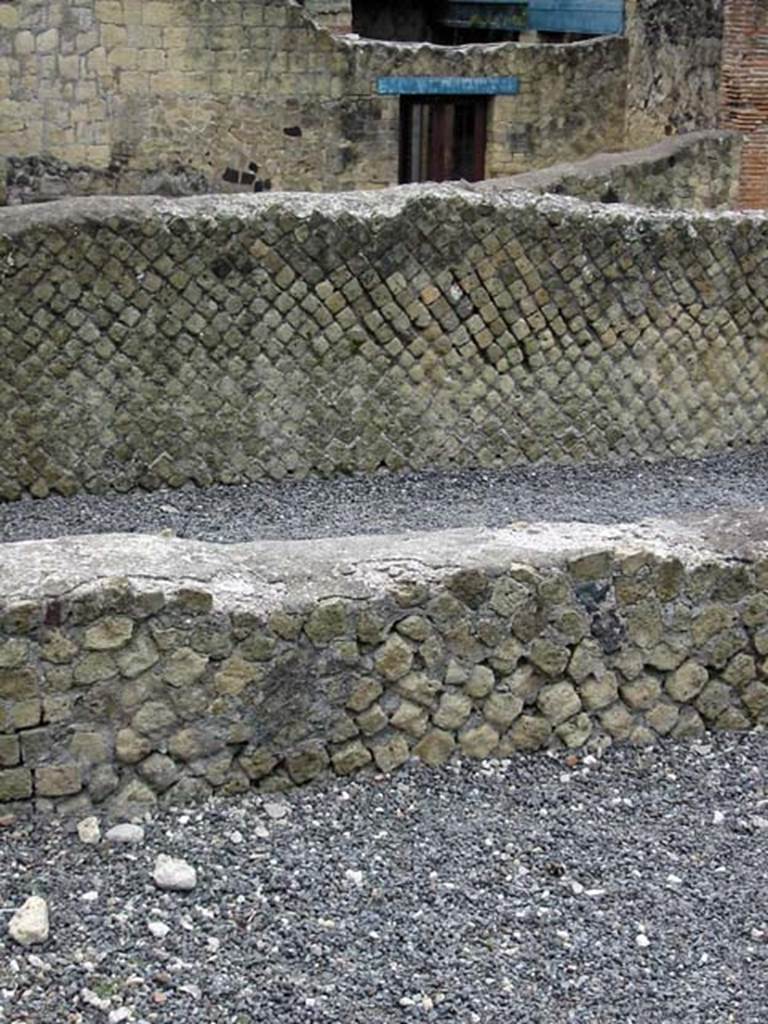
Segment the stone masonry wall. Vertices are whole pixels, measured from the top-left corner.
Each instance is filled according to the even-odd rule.
[[[702,131],[674,137],[644,149],[622,153],[601,154],[577,163],[566,163],[488,183],[490,188],[520,188],[540,193],[561,194],[604,203],[625,203],[661,209],[729,209],[737,206],[741,165],[742,137],[737,133]]]
[[[562,462],[693,455],[768,439],[768,314],[764,267],[768,253],[768,219],[757,215],[662,213],[519,193],[447,186],[400,188],[384,194],[163,199],[85,199],[0,210],[0,498],[146,488],[402,468],[499,467],[541,460]]]
[[[377,95],[377,79],[384,75],[520,76],[520,95],[492,100],[486,174],[507,174],[607,148],[622,147],[626,82],[626,41],[617,38],[557,47],[506,45],[451,48],[371,41],[323,30],[299,5],[281,0],[53,0],[20,0],[12,4],[0,2],[0,157],[8,158],[8,203],[78,194],[197,192],[202,177],[208,191],[337,190],[386,186],[398,182],[400,97]]]
[[[682,530],[672,548],[641,532],[553,527],[475,535],[466,530],[433,538],[359,538],[226,548],[146,537],[111,537],[11,545],[0,548],[0,804],[77,811],[105,802],[117,815],[163,800],[179,804],[213,793],[228,795],[302,784],[329,770],[342,776],[369,766],[388,773],[413,755],[436,766],[458,751],[469,757],[505,757],[550,747],[602,747],[614,741],[648,746],[658,737],[691,738],[709,729],[745,729],[768,722],[768,548],[759,521],[752,526],[763,538],[746,556],[707,550],[698,530]]]
[[[719,89],[723,51],[723,4],[734,0],[626,0],[626,30],[629,46],[626,144],[630,147],[647,146],[668,135],[700,129],[715,128],[719,125]]]

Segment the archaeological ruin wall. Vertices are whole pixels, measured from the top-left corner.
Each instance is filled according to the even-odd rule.
[[[731,210],[738,204],[742,165],[741,157],[743,141],[740,133],[711,130],[693,132],[673,137],[640,150],[597,155],[575,163],[556,164],[545,169],[487,182],[486,187],[493,189],[518,188],[539,193],[566,195],[601,203],[622,203],[660,209],[695,210]]]
[[[626,0],[626,33],[629,46],[627,76],[628,87],[626,145],[631,148],[649,145],[669,135],[700,129],[714,129],[720,124],[719,97],[723,57],[724,5],[734,0]]]
[[[86,199],[0,210],[0,498],[235,482],[378,470],[506,466],[543,460],[565,462],[696,455],[765,441],[768,436],[768,322],[764,267],[768,250],[768,218],[756,214],[666,213],[517,192],[447,185],[332,197],[288,194],[273,197]]]
[[[388,773],[412,757],[437,767],[456,753],[475,758],[508,757],[542,749],[603,751],[610,743],[653,744],[660,738],[696,739],[711,729],[743,730],[768,724],[768,541],[759,516],[736,521],[615,528],[546,524],[507,530],[224,546],[153,537],[90,537],[0,546],[0,809],[32,807],[82,814],[94,805],[118,817],[143,812],[159,802],[179,805],[208,796],[283,789],[330,773],[345,776],[362,769]]]
[[[452,48],[365,40],[324,30],[298,5],[280,0],[86,0],[76,6],[62,0],[46,4],[23,0],[0,4],[0,152],[7,203],[79,194],[236,192],[258,192],[284,188],[333,191],[391,185],[399,180],[400,96],[378,94],[380,77],[519,78],[519,94],[496,96],[491,105],[485,173],[492,177],[623,145],[627,42],[619,37],[565,46],[496,45]]]

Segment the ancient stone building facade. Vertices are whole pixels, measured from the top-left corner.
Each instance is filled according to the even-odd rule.
[[[670,48],[670,32],[659,21],[654,0],[627,0],[626,33],[552,44],[576,35],[490,30],[466,37],[483,41],[457,46],[434,44],[424,4],[383,5],[343,0],[41,0],[0,0],[0,160],[7,164],[8,202],[92,193],[255,191],[274,189],[342,190],[379,187],[405,180],[441,177],[498,177],[661,138],[668,131],[713,126],[719,46],[717,18],[706,18],[708,44],[702,49],[693,27],[717,0],[694,0],[683,42]],[[678,88],[650,76],[655,53],[670,63]],[[430,153],[427,141],[437,126],[456,153]]]

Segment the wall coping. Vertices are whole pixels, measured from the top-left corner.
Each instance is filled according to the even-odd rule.
[[[722,211],[658,210],[618,203],[606,204],[569,196],[541,195],[525,191],[520,187],[498,186],[494,181],[471,185],[462,182],[436,185],[401,185],[380,190],[343,193],[277,192],[257,195],[211,195],[176,198],[149,196],[100,196],[67,198],[44,203],[0,208],[0,239],[12,239],[30,230],[115,220],[140,222],[154,217],[163,220],[199,220],[231,217],[253,222],[273,210],[301,219],[349,217],[364,221],[402,217],[417,203],[460,203],[478,207],[490,206],[501,211],[507,209],[555,216],[559,219],[589,220],[632,225],[642,231],[643,225],[735,223],[752,224],[768,223],[768,211]]]
[[[262,612],[286,603],[303,603],[329,597],[353,599],[374,595],[403,575],[428,581],[461,569],[504,571],[514,565],[558,567],[583,556],[609,550],[621,556],[640,551],[662,558],[676,558],[689,569],[708,561],[758,562],[768,558],[768,519],[756,511],[690,517],[672,520],[653,519],[622,525],[557,522],[527,523],[500,529],[471,528],[386,535],[362,535],[305,540],[265,541],[226,545],[146,534],[100,534],[0,544],[0,597],[7,600],[53,598],[97,586],[114,577],[126,579],[139,591],[203,585],[225,609],[258,607]]]

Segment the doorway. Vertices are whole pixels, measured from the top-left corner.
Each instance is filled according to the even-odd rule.
[[[488,96],[420,96],[401,98],[400,183],[457,180],[478,181],[484,179],[488,107]]]

